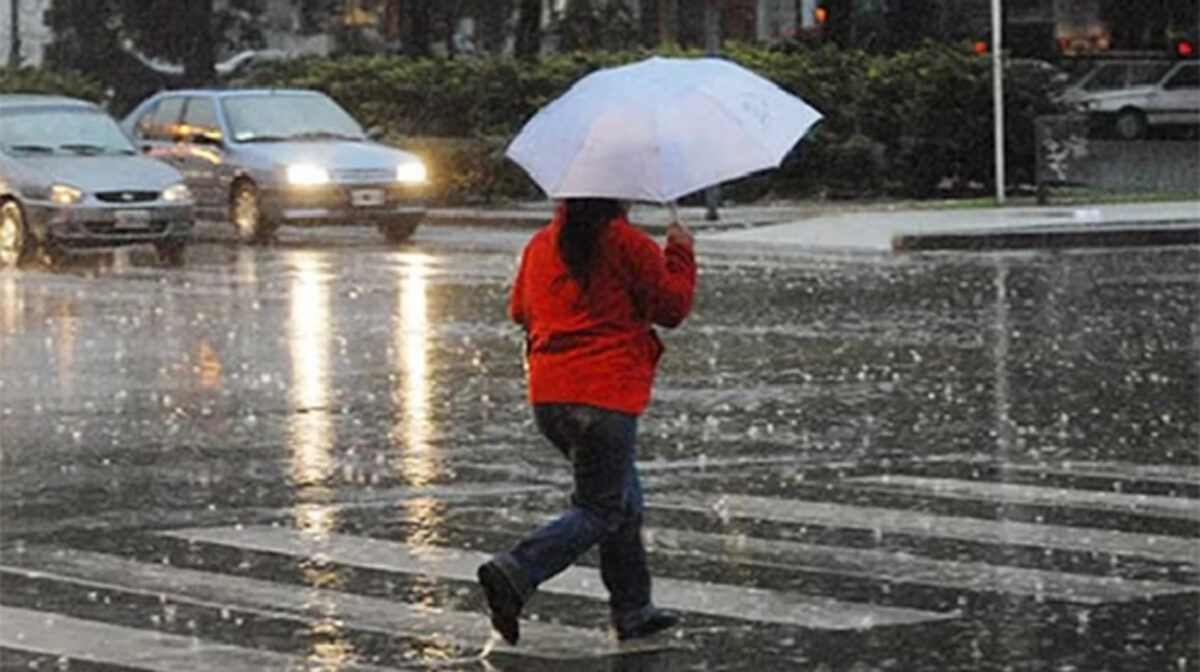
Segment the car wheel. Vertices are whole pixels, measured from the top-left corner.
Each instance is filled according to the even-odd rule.
[[[29,260],[33,250],[36,246],[29,233],[21,206],[14,200],[6,200],[0,206],[0,268],[11,268],[19,266]]]
[[[378,227],[387,242],[394,244],[398,244],[403,243],[409,240],[421,222],[422,217],[411,217],[391,220],[379,224]]]
[[[1148,124],[1145,115],[1141,111],[1133,109],[1128,109],[1120,112],[1114,122],[1114,130],[1118,138],[1125,140],[1137,140],[1145,137],[1148,129]]]
[[[155,244],[155,250],[161,264],[174,267],[183,265],[186,247],[186,243],[177,241],[164,241]]]
[[[265,218],[261,209],[257,188],[254,183],[247,180],[236,182],[232,192],[229,218],[240,240],[244,242],[259,243],[267,242],[273,236],[274,228]]]

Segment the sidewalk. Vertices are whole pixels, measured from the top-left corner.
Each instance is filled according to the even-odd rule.
[[[811,248],[872,251],[954,249],[999,249],[1008,248],[1200,244],[1200,201],[1181,201],[1130,204],[1053,207],[882,211],[827,215],[748,230],[714,233],[709,239],[775,247],[782,245]]]

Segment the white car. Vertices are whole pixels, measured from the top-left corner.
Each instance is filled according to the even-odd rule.
[[[1113,131],[1119,139],[1133,140],[1145,137],[1150,127],[1200,124],[1200,61],[1191,60],[1156,66],[1147,65],[1139,70],[1119,69],[1114,66],[1100,68],[1087,82],[1106,81],[1106,72],[1115,77],[1123,73],[1141,73],[1142,80],[1126,80],[1126,85],[1109,88],[1084,85],[1071,88],[1064,101],[1079,106],[1102,128]]]

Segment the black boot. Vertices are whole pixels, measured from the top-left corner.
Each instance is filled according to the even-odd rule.
[[[491,613],[491,623],[509,645],[516,645],[519,638],[519,624],[518,617],[522,607],[521,600],[503,571],[490,561],[478,567],[477,578],[485,593]]]
[[[617,638],[622,641],[646,637],[678,625],[679,616],[673,613],[654,608],[641,619],[634,623],[616,625]]]

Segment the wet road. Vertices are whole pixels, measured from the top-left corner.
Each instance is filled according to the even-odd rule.
[[[632,670],[1200,670],[1197,614],[1200,454],[1200,249],[1188,248],[973,255],[771,255],[701,242],[701,291],[691,320],[663,338],[669,350],[640,436],[657,601],[686,612],[679,635],[621,649],[605,637],[606,610],[593,556],[531,603],[523,645],[478,658],[489,637],[471,572],[479,557],[512,542],[562,505],[569,473],[536,435],[525,404],[519,332],[503,320],[508,281],[527,232],[430,228],[402,249],[387,248],[368,231],[294,233],[274,248],[195,245],[182,269],[158,268],[135,254],[77,259],[62,269],[0,274],[0,662],[2,669],[325,670],[379,669]]]

